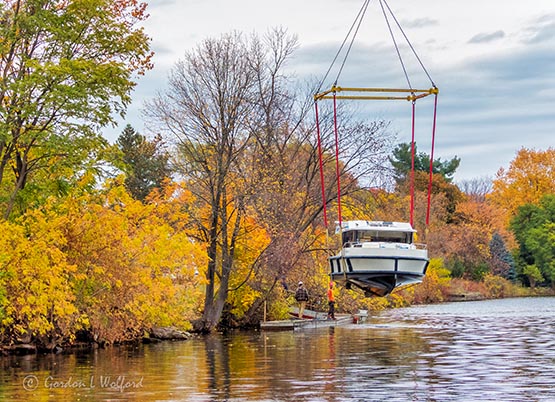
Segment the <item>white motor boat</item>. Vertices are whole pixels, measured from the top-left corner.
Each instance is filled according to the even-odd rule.
[[[421,282],[426,272],[429,262],[427,250],[425,244],[418,244],[413,242],[415,231],[409,223],[377,221],[343,221],[340,230],[342,237],[342,248],[338,254],[329,258],[332,280],[348,288],[354,286],[363,290],[366,296],[385,296],[398,287]]]

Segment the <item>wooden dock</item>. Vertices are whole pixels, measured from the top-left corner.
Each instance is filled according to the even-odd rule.
[[[338,316],[336,320],[318,319],[310,319],[282,320],[261,322],[260,326],[262,330],[293,330],[309,328],[336,327],[335,326],[347,324],[353,322],[352,316],[349,315],[345,316]]]
[[[260,326],[262,330],[295,330],[309,328],[313,328],[334,327],[340,325],[344,325],[349,323],[353,323],[353,316],[349,314],[336,314],[336,320],[327,320],[327,314],[320,314],[322,315],[311,318],[298,319],[298,318],[286,320],[266,321],[261,322]]]

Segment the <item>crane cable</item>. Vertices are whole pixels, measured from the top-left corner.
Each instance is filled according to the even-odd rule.
[[[412,88],[412,87],[406,68],[402,59],[398,45],[392,30],[390,22],[384,7],[383,4],[386,0],[380,0],[379,2],[386,23],[396,51],[398,58],[404,74],[405,78],[407,82],[408,88]]]
[[[345,65],[348,55],[353,44],[354,40],[362,21],[370,0],[365,0],[363,5],[359,11],[355,19],[342,43],[330,65],[326,73],[320,83],[315,93],[319,93],[324,83],[331,71],[333,67],[351,34],[356,24],[357,26],[355,32],[352,39],[342,63],[338,74],[335,80],[336,84],[338,80],[344,65]]]
[[[342,71],[355,39],[370,1],[371,0],[365,0],[342,43],[324,76],[319,84],[316,93],[320,92],[321,88],[331,71],[349,38],[354,29],[355,31],[342,62],[338,73],[334,82],[336,85]],[[322,205],[324,225],[328,228],[327,209],[327,200],[325,190],[325,183],[323,167],[323,155],[319,121],[318,106],[318,102],[315,100],[315,114],[316,120],[317,142],[319,161],[320,176],[322,196]],[[337,192],[338,208],[338,217],[340,228],[342,224],[341,203],[341,189],[339,163],[339,146],[337,120],[336,97],[334,92],[333,104],[334,108],[333,114],[334,118],[335,148]]]
[[[326,207],[327,201],[325,196],[321,138],[317,104],[319,100],[333,98],[333,107],[335,142],[336,172],[339,228],[342,228],[341,205],[341,193],[339,159],[339,149],[336,102],[338,98],[345,99],[405,99],[412,102],[412,109],[410,193],[410,225],[414,224],[414,186],[415,156],[415,138],[416,100],[432,94],[435,96],[434,105],[430,162],[427,201],[426,226],[429,224],[433,170],[433,160],[435,140],[438,89],[392,11],[386,0],[379,0],[380,6],[408,85],[409,89],[365,88],[338,88],[337,83],[345,65],[355,39],[369,4],[370,0],[365,0],[325,75],[318,87],[317,92],[314,96],[316,115],[316,126],[317,132],[320,174],[323,202],[324,222],[327,228],[327,218]],[[386,8],[391,16],[432,85],[429,90],[418,90],[413,88],[399,50],[387,13]],[[337,60],[354,28],[354,32],[333,85],[329,91],[320,92],[322,86]],[[372,92],[410,92],[410,96],[403,97],[397,96],[336,96],[339,91]],[[334,95],[329,96],[330,92]]]
[[[392,30],[390,22],[385,9],[384,4],[389,12],[423,70],[434,88],[436,87],[431,77],[401,26],[385,0],[379,0],[383,15],[388,27],[389,32],[393,42],[409,88],[413,88],[400,53],[398,45]],[[414,181],[415,169],[415,123],[416,113],[415,109],[416,99],[412,99],[412,121],[411,154],[410,189],[410,224],[413,225],[414,217],[414,197],[415,185]],[[432,139],[430,159],[429,174],[427,197],[426,222],[427,227],[429,224],[431,201],[431,195],[433,176],[433,161],[435,141],[435,134],[437,111],[437,93],[435,93],[433,118],[432,133]]]
[[[394,14],[390,8],[386,0],[380,0],[380,2],[384,1],[383,2],[386,6],[389,12],[394,20],[396,24],[403,36],[410,48],[413,54],[419,63],[422,69],[428,78],[434,88],[437,88],[433,80],[419,57],[410,41],[401,26]]]
[[[317,93],[319,93],[324,83],[331,71],[340,54],[354,29],[354,33],[347,49],[334,83],[334,87],[338,81],[354,42],[356,36],[361,25],[368,6],[371,0],[365,0],[342,43],[324,76],[318,86]],[[335,140],[335,155],[336,171],[337,193],[339,227],[342,228],[341,197],[340,170],[339,165],[339,141],[337,121],[336,95],[334,91],[333,98],[333,117]],[[323,213],[324,224],[327,229],[328,226],[327,211],[327,201],[325,193],[325,182],[323,168],[323,155],[318,112],[318,101],[315,99],[315,113],[316,121],[317,141],[319,160],[320,177],[322,193]]]

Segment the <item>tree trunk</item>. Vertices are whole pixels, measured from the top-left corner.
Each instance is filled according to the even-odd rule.
[[[28,173],[27,154],[26,152],[23,157],[23,159],[17,151],[16,156],[16,166],[15,173],[16,179],[13,190],[10,196],[6,209],[4,213],[4,219],[8,219],[12,212],[14,207],[17,195],[20,190],[24,189]]]

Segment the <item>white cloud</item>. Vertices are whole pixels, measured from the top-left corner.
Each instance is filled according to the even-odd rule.
[[[524,34],[525,36],[524,41],[525,43],[534,44],[544,42],[551,41],[555,39],[555,14],[547,14],[537,18],[531,22],[529,27],[525,29]]]
[[[489,33],[480,33],[472,37],[469,41],[469,43],[485,43],[494,41],[502,38],[506,36],[505,35],[504,31],[500,30],[497,31]]]
[[[462,158],[456,180],[492,175],[502,166],[506,167],[521,147],[544,149],[553,145],[555,130],[555,114],[553,110],[555,87],[555,17],[553,0],[536,0],[529,2],[510,0],[467,0],[463,2],[428,0],[401,0],[390,5],[432,77],[440,89],[436,155],[444,160],[456,155]],[[299,78],[321,79],[362,4],[362,0],[283,0],[279,2],[261,2],[257,0],[188,0],[184,1],[156,0],[150,7],[151,18],[145,24],[146,31],[153,39],[156,68],[140,80],[126,121],[106,135],[113,141],[128,121],[139,129],[143,126],[139,112],[143,102],[165,86],[167,75],[174,63],[203,39],[234,30],[263,33],[270,27],[281,26],[298,35],[301,46],[288,67]],[[372,1],[340,80],[358,86],[392,86],[405,84],[378,3]],[[387,119],[391,119],[402,140],[406,140],[408,121],[404,105],[375,104],[362,106]],[[418,105],[422,118],[429,114],[429,105]],[[428,84],[427,79],[418,77],[413,85]],[[411,59],[409,71],[419,71]]]

